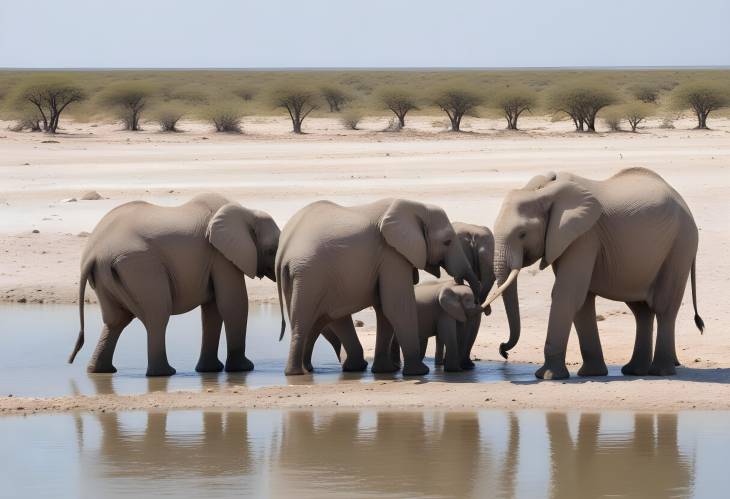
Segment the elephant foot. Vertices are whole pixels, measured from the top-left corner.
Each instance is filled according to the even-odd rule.
[[[234,358],[228,358],[225,365],[225,372],[243,372],[252,371],[254,368],[254,364],[249,359],[244,356],[237,356]]]
[[[150,377],[165,376],[171,376],[175,374],[176,370],[168,364],[166,365],[152,366],[148,366],[146,376]]]
[[[307,371],[301,366],[296,367],[292,366],[287,366],[285,370],[285,375],[287,376],[302,375],[307,374]]]
[[[386,361],[375,359],[371,368],[371,372],[376,374],[393,373],[398,371],[401,368],[392,361]]]
[[[673,362],[664,365],[656,363],[652,363],[649,369],[648,374],[654,376],[663,376],[676,375],[676,370]]]
[[[314,370],[313,366],[311,362],[305,362],[304,364],[304,368],[306,371],[310,373],[314,371]]]
[[[441,358],[436,357],[434,360],[434,366],[438,367],[444,365],[444,360]]]
[[[466,360],[462,360],[461,365],[462,366],[460,366],[462,370],[473,370],[475,367],[475,363],[470,359],[464,359]]]
[[[87,367],[87,373],[116,373],[117,370],[112,364],[104,365],[90,363]]]
[[[602,376],[606,376],[608,373],[607,367],[604,361],[584,361],[582,365],[577,374],[582,377]]]
[[[402,373],[405,376],[421,376],[425,375],[429,373],[429,369],[426,364],[419,360],[417,361],[405,362]]]
[[[621,370],[622,374],[626,376],[646,376],[649,372],[649,367],[647,363],[642,363],[631,361],[623,366]]]
[[[343,372],[362,372],[367,369],[368,363],[364,358],[359,358],[359,359],[347,357],[343,363],[342,368]]]
[[[223,363],[216,358],[209,359],[205,359],[205,360],[201,358],[198,362],[195,368],[196,372],[202,373],[211,372],[221,372],[224,367]]]
[[[448,363],[444,365],[444,371],[447,372],[461,372],[462,370],[460,365],[458,364],[454,365],[450,365]]]

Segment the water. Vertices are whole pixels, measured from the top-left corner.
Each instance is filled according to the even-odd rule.
[[[0,494],[9,497],[229,497],[463,497],[572,498],[617,497],[657,498],[672,497],[723,497],[729,484],[726,459],[730,438],[727,412],[688,412],[655,415],[626,412],[582,413],[548,413],[540,411],[416,412],[373,411],[254,411],[186,411],[43,415],[0,418],[0,432],[4,437],[0,452]]]
[[[185,314],[172,317],[167,330],[167,348],[169,361],[178,373],[170,378],[146,378],[146,334],[139,320],[133,321],[122,333],[114,357],[117,373],[88,375],[84,370],[95,345],[101,328],[100,309],[93,305],[86,305],[86,342],[73,365],[67,365],[66,360],[75,342],[78,329],[78,307],[70,305],[1,305],[0,310],[0,396],[11,394],[18,396],[54,396],[78,394],[137,394],[152,391],[196,390],[227,385],[244,385],[252,388],[275,385],[350,382],[369,382],[376,378],[370,373],[343,373],[331,346],[322,338],[317,342],[313,356],[314,374],[288,377],[283,375],[289,342],[288,335],[279,343],[280,318],[278,305],[256,306],[250,308],[247,337],[247,356],[255,363],[255,370],[248,373],[220,373],[200,374],[194,371],[200,348],[201,334],[200,315],[197,309]],[[535,365],[501,362],[478,362],[476,370],[460,373],[444,373],[441,369],[433,370],[428,379],[446,379],[453,382],[533,381]],[[221,338],[219,358],[225,360],[225,334]],[[390,379],[401,374],[378,375],[376,379]]]

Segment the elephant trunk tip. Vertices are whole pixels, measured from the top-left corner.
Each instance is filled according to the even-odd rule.
[[[499,347],[499,352],[502,357],[506,360],[508,359],[508,351],[511,347],[506,343],[501,343]]]

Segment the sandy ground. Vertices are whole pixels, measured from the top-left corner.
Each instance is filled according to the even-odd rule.
[[[166,205],[180,204],[199,192],[216,191],[271,214],[281,226],[302,206],[320,198],[351,205],[393,195],[442,205],[453,220],[492,225],[505,192],[548,170],[564,170],[594,178],[604,178],[627,166],[643,166],[656,170],[678,189],[690,205],[701,232],[697,264],[699,309],[708,327],[702,336],[693,326],[689,289],[677,322],[678,354],[685,367],[679,377],[669,380],[638,380],[610,378],[611,382],[540,383],[536,385],[497,383],[488,386],[434,383],[387,382],[385,386],[342,385],[343,394],[329,387],[284,387],[234,393],[161,394],[132,397],[82,397],[65,401],[0,400],[0,410],[67,408],[103,408],[169,406],[284,406],[297,405],[450,406],[550,407],[711,408],[730,407],[726,392],[730,377],[730,337],[727,332],[730,263],[722,258],[730,252],[730,120],[714,119],[712,131],[692,131],[692,120],[679,121],[675,130],[659,129],[654,122],[639,133],[574,134],[568,122],[553,123],[541,118],[526,118],[521,132],[504,132],[501,120],[471,119],[462,134],[446,133],[441,117],[418,117],[401,133],[380,132],[388,120],[367,120],[359,131],[343,131],[335,119],[310,119],[305,128],[310,134],[292,136],[284,119],[247,117],[242,135],[214,134],[204,124],[184,123],[185,133],[121,132],[116,125],[72,124],[57,136],[11,132],[0,122],[0,300],[11,302],[75,302],[78,285],[78,262],[87,234],[109,208],[139,198]],[[533,267],[521,273],[519,283],[523,328],[522,342],[511,352],[510,361],[541,363],[553,274]],[[621,365],[630,358],[634,334],[633,318],[624,304],[600,300],[597,305],[604,351],[608,364]],[[484,322],[473,354],[480,359],[499,359],[497,347],[507,336],[506,318],[499,304]],[[275,301],[275,285],[267,281],[248,281],[250,297],[257,301]],[[373,350],[374,313],[367,310],[357,315],[366,323],[361,336],[366,350]],[[567,358],[573,371],[580,363],[576,337],[572,335]],[[81,195],[90,190],[99,192],[104,199],[83,202]]]

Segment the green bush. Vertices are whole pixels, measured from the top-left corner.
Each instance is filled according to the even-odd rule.
[[[241,122],[243,118],[243,113],[238,109],[232,106],[222,105],[209,107],[206,113],[207,120],[214,126],[216,132],[241,133],[242,129]]]
[[[693,82],[680,85],[674,90],[673,97],[675,107],[679,109],[692,109],[698,120],[697,129],[707,129],[707,118],[711,112],[730,105],[730,92],[727,85],[713,82]]]
[[[326,86],[321,88],[321,94],[329,106],[329,112],[340,112],[342,108],[347,102],[351,100],[350,96],[341,88],[332,86]]]
[[[604,123],[609,129],[611,131],[621,131],[621,123],[624,118],[624,114],[622,109],[618,106],[607,106],[601,113],[601,117]]]
[[[102,102],[115,108],[118,116],[122,121],[126,130],[133,131],[139,131],[142,113],[147,106],[154,92],[153,88],[149,85],[137,82],[125,82],[114,85],[104,92],[102,96]]]
[[[549,106],[553,112],[566,113],[573,121],[577,131],[586,131],[595,132],[595,119],[600,110],[617,102],[617,98],[613,92],[601,85],[588,83],[580,83],[557,88],[549,96]]]
[[[463,116],[468,115],[476,116],[476,108],[484,102],[484,98],[478,91],[461,88],[445,88],[436,92],[433,99],[434,104],[447,114],[451,124],[451,131],[459,132]]]
[[[177,132],[181,131],[177,127],[178,122],[181,120],[185,113],[178,107],[173,105],[166,105],[157,109],[154,114],[155,120],[159,125],[162,132]]]

